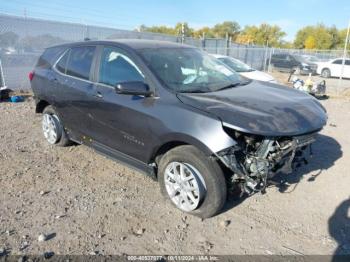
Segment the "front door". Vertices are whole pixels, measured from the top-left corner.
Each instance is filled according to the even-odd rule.
[[[91,120],[91,127],[93,131],[93,139],[98,142],[113,149],[121,152],[139,160],[144,161],[148,160],[145,154],[153,143],[155,138],[152,134],[151,130],[152,122],[155,121],[153,115],[155,111],[155,107],[157,103],[157,99],[153,97],[146,97],[134,95],[117,94],[114,88],[118,83],[132,81],[140,81],[147,82],[144,75],[128,53],[116,47],[111,47],[105,46],[100,53],[100,62],[97,70],[98,74],[94,88],[97,95],[94,99],[94,107],[90,108]]]

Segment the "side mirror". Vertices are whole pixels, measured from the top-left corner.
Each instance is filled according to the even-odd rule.
[[[115,89],[116,93],[120,94],[131,95],[139,95],[147,97],[152,95],[153,93],[154,92],[150,91],[149,86],[145,83],[141,81],[128,81],[130,82],[126,82],[118,83],[115,87]]]

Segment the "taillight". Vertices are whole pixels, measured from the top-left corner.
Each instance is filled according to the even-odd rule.
[[[30,81],[32,81],[32,80],[34,76],[34,71],[31,71],[28,76]]]

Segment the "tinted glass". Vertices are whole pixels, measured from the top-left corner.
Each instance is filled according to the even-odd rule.
[[[102,53],[99,74],[99,82],[109,85],[114,86],[118,83],[124,82],[135,81],[144,81],[144,77],[141,71],[129,57],[121,53],[118,49],[111,47],[105,47]]]
[[[62,73],[66,74],[66,67],[68,59],[70,52],[70,50],[68,50],[58,62],[56,65],[56,69]]]
[[[238,85],[241,83],[241,79],[237,73],[225,65],[217,59],[195,48],[161,48],[157,49],[145,49],[140,51],[150,67],[162,82],[169,88],[178,92],[213,92],[225,88]]]
[[[350,65],[350,60],[346,60],[345,63],[345,65]]]
[[[333,64],[342,64],[342,60],[338,59],[334,61]]]
[[[85,46],[83,47],[75,47],[71,49],[66,69],[66,74],[84,79],[89,79],[89,76],[93,58],[95,47],[89,46]]]
[[[50,48],[46,49],[42,55],[40,57],[37,63],[36,67],[44,68],[48,68],[52,66],[52,65],[63,52],[66,49],[63,47],[53,47],[55,48]]]

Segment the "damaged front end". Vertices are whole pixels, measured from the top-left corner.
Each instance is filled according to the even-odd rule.
[[[316,133],[312,133],[304,135],[288,137],[267,137],[243,133],[226,127],[225,130],[238,144],[217,153],[215,154],[227,168],[232,171],[231,184],[237,184],[241,187],[242,193],[252,194],[256,192],[264,191],[267,185],[267,180],[278,172],[291,173],[294,169],[302,164],[307,164],[307,157],[312,155],[311,145],[315,140]]]

